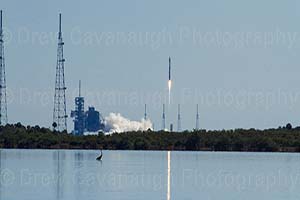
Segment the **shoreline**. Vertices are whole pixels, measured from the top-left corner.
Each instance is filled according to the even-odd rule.
[[[174,152],[181,152],[200,153],[256,153],[261,154],[265,153],[274,154],[299,154],[300,152],[294,151],[208,151],[200,150],[196,151],[192,150],[155,150],[147,149],[149,150],[144,150],[116,149],[102,149],[104,151],[111,151],[138,152],[169,152],[167,151]],[[65,151],[100,151],[101,149],[87,149],[71,148],[67,149],[63,148],[47,148],[49,149],[43,148],[0,148],[0,152],[2,150],[33,150],[52,151],[62,150]]]
[[[267,130],[245,129],[225,130],[215,131],[199,130],[179,132],[152,131],[116,133],[110,135],[106,135],[100,132],[98,135],[74,136],[65,132],[56,132],[46,128],[24,126],[18,123],[14,125],[0,126],[0,148],[11,149],[63,149],[86,150],[98,150],[102,149],[111,150],[138,150],[161,151],[173,151],[228,152],[265,152],[300,153],[300,128],[288,129],[289,128],[266,129]]]

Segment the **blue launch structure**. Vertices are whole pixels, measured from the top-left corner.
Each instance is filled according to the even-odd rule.
[[[87,112],[84,111],[84,97],[81,96],[81,83],[79,80],[79,96],[75,98],[75,110],[71,112],[71,117],[74,118],[74,127],[73,134],[79,136],[84,134],[84,132],[96,132],[100,130],[104,130],[105,127],[104,120],[100,112],[96,111],[94,107],[89,107]]]
[[[84,99],[85,98],[81,97],[81,81],[79,81],[79,96],[75,98],[75,110],[71,112],[71,117],[75,118],[74,119],[74,129],[73,134],[76,135],[83,135],[83,134],[85,130],[85,121],[84,104]]]
[[[85,114],[86,130],[89,132],[96,132],[105,128],[104,125],[104,120],[100,113],[97,111],[96,111],[94,107],[89,107]]]

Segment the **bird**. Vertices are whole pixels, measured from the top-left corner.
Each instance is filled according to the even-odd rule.
[[[103,156],[102,150],[101,148],[101,152],[100,156],[97,157],[96,160],[101,161]]]

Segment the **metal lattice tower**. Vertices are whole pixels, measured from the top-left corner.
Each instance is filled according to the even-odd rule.
[[[66,131],[67,129],[67,122],[66,103],[66,95],[65,97],[66,90],[65,83],[64,66],[65,60],[63,54],[63,47],[64,43],[62,38],[61,23],[61,14],[59,14],[59,28],[58,39],[57,60],[56,70],[55,89],[54,101],[53,122],[53,127],[55,130],[62,131]]]
[[[180,108],[180,104],[178,104],[178,112],[177,125],[177,132],[181,132],[181,117]]]
[[[166,122],[165,109],[165,104],[163,104],[163,108],[162,121],[162,130],[166,130]]]
[[[8,119],[7,116],[7,106],[6,87],[6,81],[5,68],[4,49],[4,41],[2,17],[2,9],[0,12],[0,125],[4,125],[7,124]]]
[[[199,130],[199,114],[198,105],[197,103],[196,114],[196,130]]]

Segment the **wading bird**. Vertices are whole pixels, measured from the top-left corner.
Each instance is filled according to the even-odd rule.
[[[97,157],[96,160],[101,161],[103,156],[102,150],[101,148],[101,152],[100,156]]]

